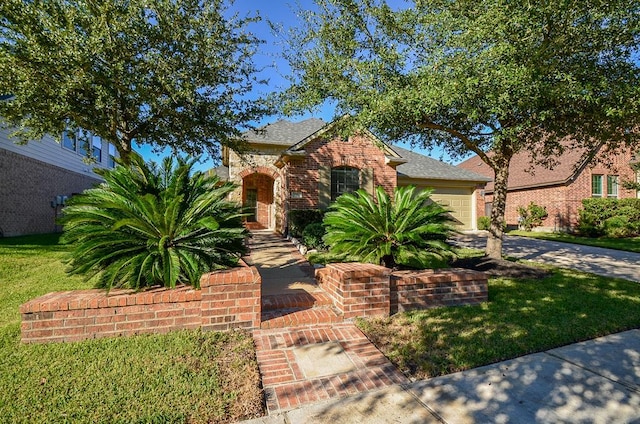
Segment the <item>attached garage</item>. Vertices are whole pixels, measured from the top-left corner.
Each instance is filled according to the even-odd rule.
[[[483,188],[490,179],[475,173],[455,167],[425,156],[397,147],[393,147],[407,162],[397,167],[398,175],[398,186],[413,185],[422,189],[430,188],[434,190],[431,198],[449,210],[458,230],[473,230],[477,229],[475,210],[477,191]]]

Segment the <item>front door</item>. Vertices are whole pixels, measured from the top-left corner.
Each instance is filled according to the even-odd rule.
[[[256,222],[257,212],[257,207],[258,189],[247,189],[245,199],[245,213],[248,213],[247,220],[249,222]]]

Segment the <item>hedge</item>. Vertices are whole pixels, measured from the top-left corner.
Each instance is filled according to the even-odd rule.
[[[296,209],[289,212],[289,221],[288,233],[292,236],[298,238],[302,237],[304,230],[311,223],[322,223],[325,211],[316,209]]]
[[[603,198],[591,198],[582,200],[583,207],[579,212],[579,218],[578,229],[581,234],[590,237],[597,237],[604,236],[617,238],[637,236],[640,235],[640,199],[634,198],[621,199]]]

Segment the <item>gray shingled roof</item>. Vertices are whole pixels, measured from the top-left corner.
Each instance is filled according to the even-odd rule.
[[[285,146],[290,146],[306,138],[319,130],[327,124],[323,120],[315,118],[311,118],[298,122],[293,122],[285,120],[280,120],[272,124],[269,124],[257,130],[251,130],[244,133],[243,134],[247,141],[256,143],[280,145]]]
[[[221,165],[220,166],[210,169],[209,172],[220,177],[220,179],[224,181],[228,181],[229,179],[229,169],[227,166]]]
[[[453,166],[421,154],[395,146],[392,149],[409,162],[399,165],[396,169],[399,177],[406,177],[420,179],[454,180],[473,181],[482,182],[491,181],[491,179],[479,174]]]

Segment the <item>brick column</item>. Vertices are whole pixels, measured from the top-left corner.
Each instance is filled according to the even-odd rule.
[[[260,328],[261,316],[261,278],[255,266],[248,266],[242,262],[240,266],[232,269],[204,274],[200,281],[202,293],[202,330],[227,330],[233,328]]]
[[[356,317],[377,316],[388,316],[390,312],[390,298],[389,277],[391,270],[378,265],[354,263],[333,263],[317,271],[316,277],[320,285],[329,295],[333,299],[336,306],[343,314],[344,320]]]

